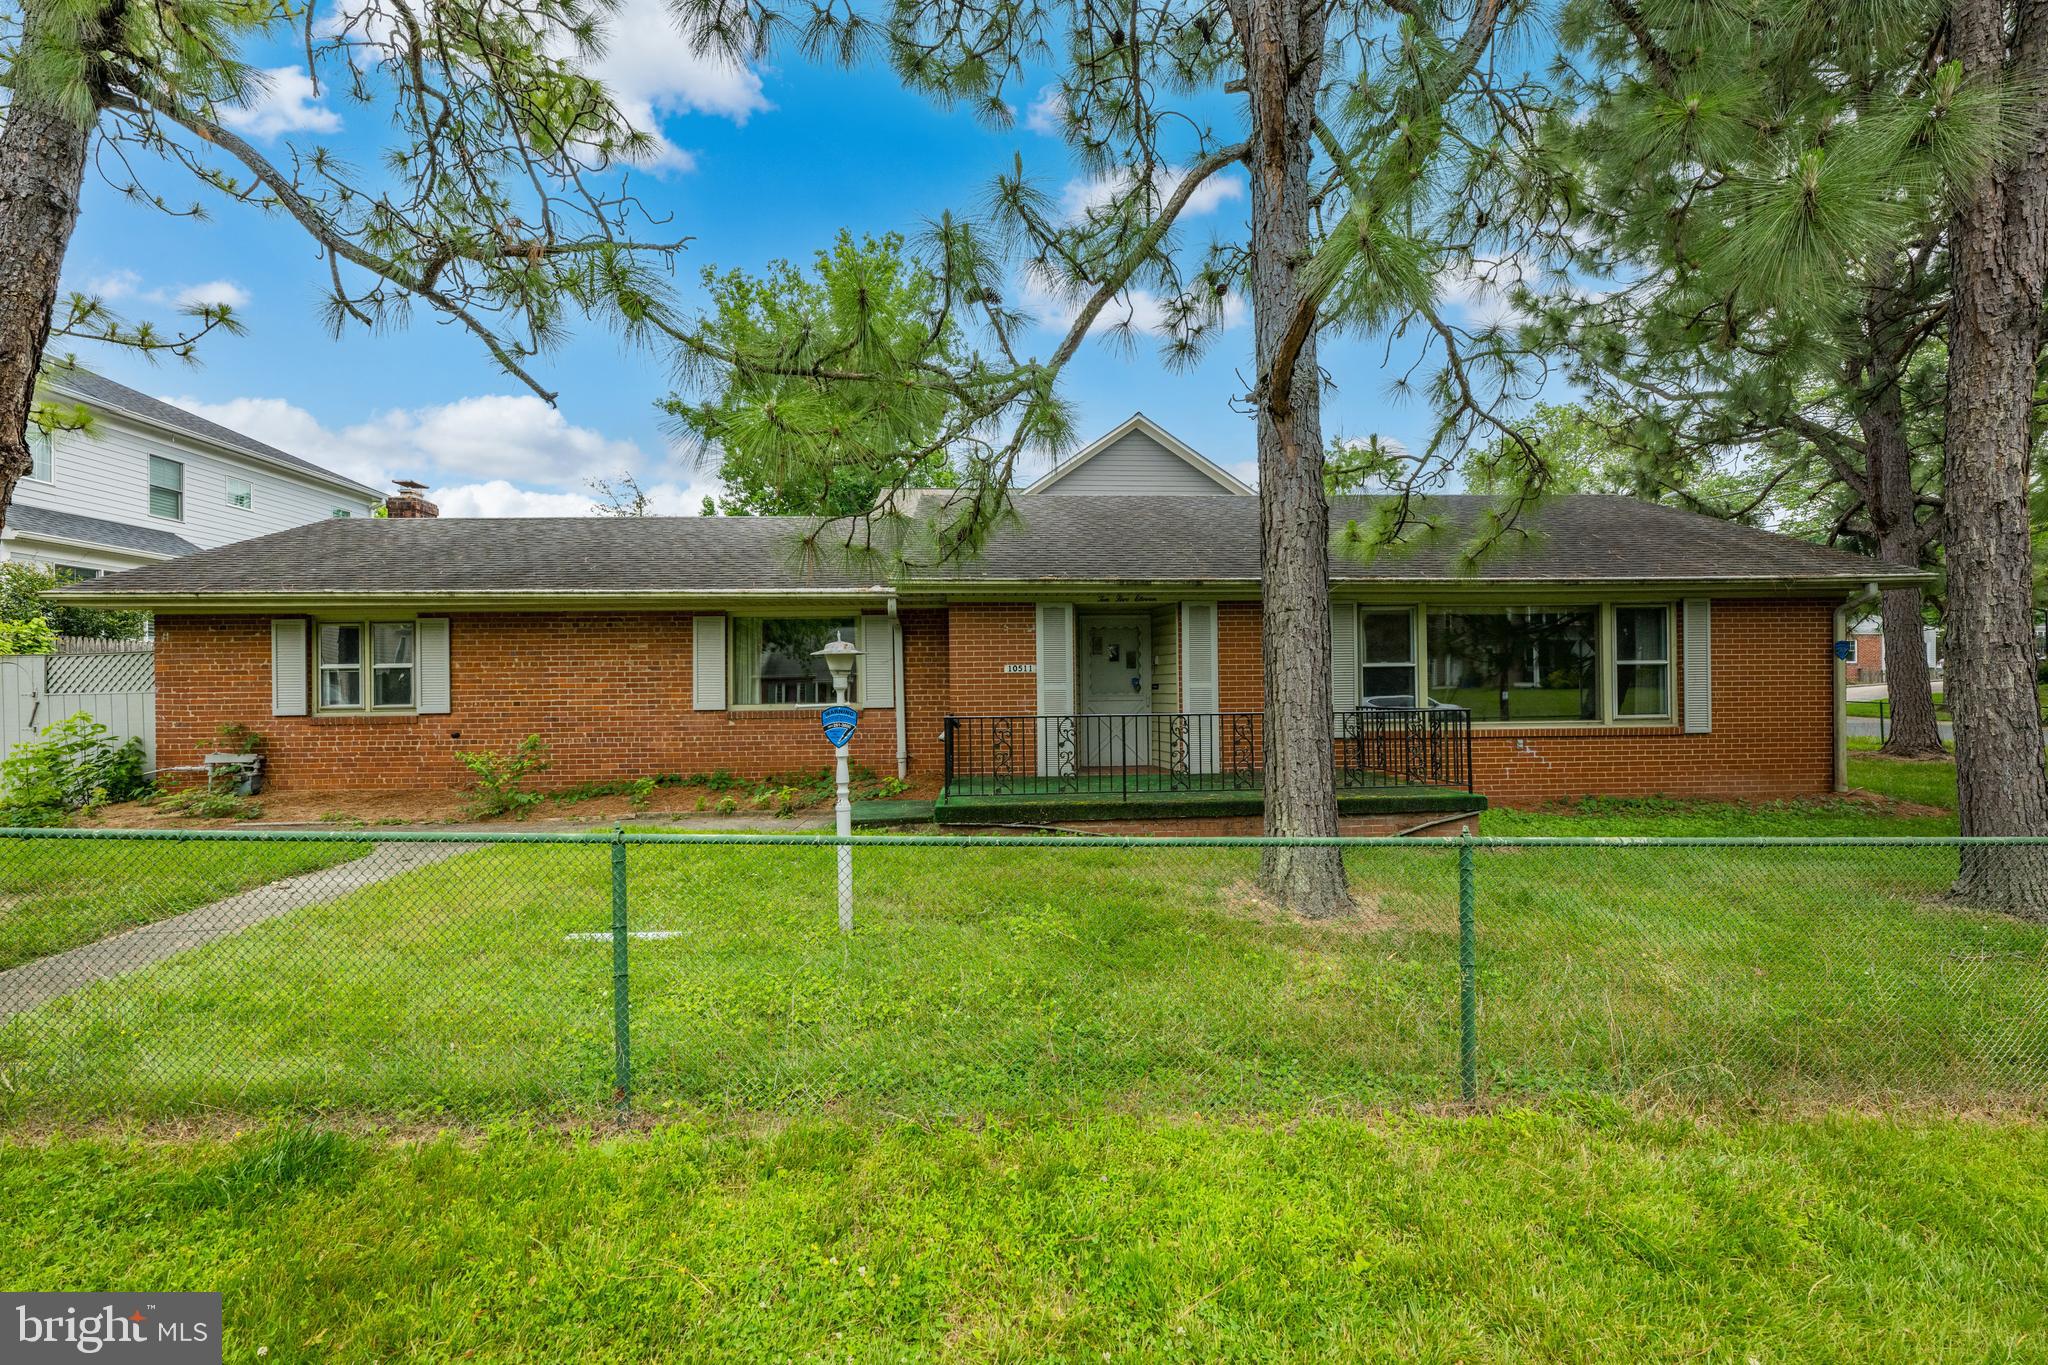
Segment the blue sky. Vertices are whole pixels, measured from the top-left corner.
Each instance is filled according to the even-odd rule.
[[[670,448],[655,402],[672,387],[663,359],[591,328],[538,368],[562,397],[552,413],[496,368],[473,341],[419,311],[407,331],[331,338],[318,314],[323,265],[295,225],[215,200],[210,221],[166,217],[91,181],[65,270],[69,287],[98,289],[129,317],[165,319],[180,295],[235,300],[248,335],[208,339],[199,367],[150,363],[130,353],[93,348],[80,358],[118,379],[375,484],[407,474],[430,481],[447,514],[560,514],[584,510],[587,478],[631,469],[669,511],[692,511],[716,478]],[[726,69],[689,51],[654,0],[627,0],[614,22],[606,73],[618,97],[668,143],[656,170],[635,173],[637,189],[653,211],[674,216],[669,233],[694,238],[676,269],[682,297],[694,300],[702,267],[757,269],[778,256],[804,261],[838,231],[911,233],[942,211],[972,212],[995,173],[1021,152],[1028,168],[1076,195],[1087,192],[1057,137],[1030,128],[1027,108],[1011,128],[996,131],[902,91],[888,71],[808,65],[793,57],[757,70]],[[1252,426],[1228,401],[1245,388],[1252,337],[1241,321],[1193,372],[1166,372],[1152,347],[1091,338],[1063,382],[1090,435],[1141,409],[1221,464],[1251,479]],[[1353,339],[1324,345],[1324,362],[1338,384],[1324,411],[1330,436],[1378,433],[1414,444],[1427,430],[1427,412],[1388,391],[1410,350]],[[378,109],[309,96],[283,49],[273,59],[284,70],[264,104],[243,118],[245,129],[274,154],[288,143],[331,145],[349,156],[375,145]],[[1242,172],[1215,193],[1186,239],[1240,232],[1246,204]],[[150,169],[151,186],[174,203],[207,196],[170,165]],[[1059,332],[1042,328],[1039,353],[1050,351]]]

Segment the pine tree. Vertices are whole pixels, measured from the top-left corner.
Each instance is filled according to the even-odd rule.
[[[910,557],[972,553],[999,520],[1021,455],[1064,447],[1074,435],[1056,380],[1094,329],[1129,340],[1142,299],[1164,319],[1164,361],[1185,364],[1218,343],[1233,297],[1249,300],[1253,335],[1242,407],[1255,423],[1261,515],[1266,831],[1285,837],[1336,833],[1330,709],[1329,524],[1317,341],[1338,327],[1381,335],[1412,328],[1432,349],[1423,390],[1435,409],[1436,437],[1407,464],[1370,540],[1391,543],[1418,520],[1416,496],[1474,432],[1508,433],[1499,405],[1532,384],[1528,358],[1505,329],[1462,327],[1438,295],[1441,285],[1508,273],[1535,244],[1525,209],[1549,205],[1548,168],[1530,156],[1542,93],[1499,47],[1535,7],[1524,0],[1372,3],[1368,0],[1144,0],[1112,8],[1044,0],[995,7],[955,0],[865,10],[820,0],[684,0],[684,13],[729,54],[753,58],[786,49],[852,62],[877,54],[909,88],[1002,125],[1029,102],[1057,119],[1070,154],[1102,192],[1071,217],[1021,160],[997,175],[981,218],[940,217],[921,246],[939,292],[935,312],[973,333],[957,364],[885,364],[880,372],[790,359],[691,333],[680,339],[704,364],[769,377],[798,374],[943,399],[951,413],[930,447],[949,450],[959,485],[924,526],[891,525],[896,499],[843,522],[845,542]],[[1328,847],[1268,849],[1260,875],[1266,893],[1308,916],[1336,914],[1351,906],[1341,856]],[[1249,223],[1197,252],[1184,242],[1187,205],[1214,178],[1240,168],[1249,173]],[[1049,355],[1025,355],[1027,315],[1007,298],[1021,277],[1071,319]],[[1029,89],[1028,72],[1050,64],[1056,76],[1042,91]],[[1528,499],[1517,495],[1485,541]]]
[[[9,94],[0,130],[0,520],[29,461],[26,424],[69,425],[84,418],[37,402],[36,387],[52,335],[187,357],[206,333],[239,326],[228,305],[198,305],[174,334],[126,322],[95,296],[58,297],[87,167],[96,165],[122,193],[170,213],[197,216],[228,203],[286,218],[311,238],[327,266],[326,319],[335,330],[401,324],[418,305],[471,334],[507,372],[552,401],[529,367],[583,313],[639,337],[666,306],[658,267],[682,244],[633,240],[637,208],[615,173],[650,146],[648,135],[631,127],[585,68],[603,35],[604,0],[439,0],[425,7],[394,0],[352,0],[344,10],[209,0],[28,0],[0,31],[0,65]],[[266,154],[223,117],[261,93],[263,77],[241,54],[296,29],[309,74],[387,119],[391,133],[371,174],[317,146],[288,142],[280,155]],[[176,205],[142,178],[157,171],[196,179],[198,196]]]
[[[1866,0],[1849,10],[1773,3],[1709,8],[1583,0],[1567,14],[1563,81],[1582,113],[1565,138],[1585,171],[1577,218],[1575,270],[1616,282],[1613,290],[1552,299],[1541,333],[1576,356],[1575,377],[1621,416],[1609,428],[1648,486],[1681,490],[1700,511],[1731,511],[1727,502],[1690,491],[1739,467],[1755,494],[1737,495],[1736,511],[1789,499],[1830,513],[1818,532],[1908,568],[1936,564],[1944,523],[1940,470],[1949,274],[1948,219],[1955,195],[2014,147],[2020,126],[2008,90],[1972,84],[1938,53],[1946,6],[1926,0]],[[1881,600],[1895,722],[1887,749],[1912,758],[1942,753],[1921,637],[1926,612],[1919,587],[1887,589]]]

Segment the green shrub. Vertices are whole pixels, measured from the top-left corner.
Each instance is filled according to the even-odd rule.
[[[46,728],[38,739],[21,743],[0,766],[0,819],[12,825],[52,825],[62,823],[70,813],[140,796],[152,789],[141,744],[135,738],[117,744],[109,730],[88,713],[81,712]]]
[[[260,804],[232,792],[210,790],[202,785],[160,797],[154,804],[159,812],[198,818],[248,820],[259,818],[263,812]]]
[[[488,751],[459,751],[456,756],[475,777],[470,804],[471,813],[480,818],[511,814],[522,817],[544,798],[541,793],[525,790],[523,784],[528,777],[547,770],[551,765],[546,742],[539,734],[528,734],[509,755]]]
[[[55,649],[56,633],[47,621],[39,616],[22,620],[0,620],[0,655],[25,655],[50,653]]]
[[[267,743],[265,736],[240,722],[231,722],[218,725],[216,735],[225,753],[258,754],[263,752]]]

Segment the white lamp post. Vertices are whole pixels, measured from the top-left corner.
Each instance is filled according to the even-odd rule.
[[[850,846],[851,818],[848,762],[845,745],[851,731],[850,725],[844,736],[834,742],[836,758],[836,832],[842,842],[836,847],[839,921],[842,932],[850,933],[853,925],[852,867]],[[861,652],[852,642],[834,639],[812,655],[824,659],[831,676],[836,702],[840,707],[847,704],[849,678]]]

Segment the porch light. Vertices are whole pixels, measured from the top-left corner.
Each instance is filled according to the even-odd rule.
[[[823,659],[830,673],[836,697],[844,699],[852,670],[862,651],[850,641],[834,640],[813,653],[812,657]]]

